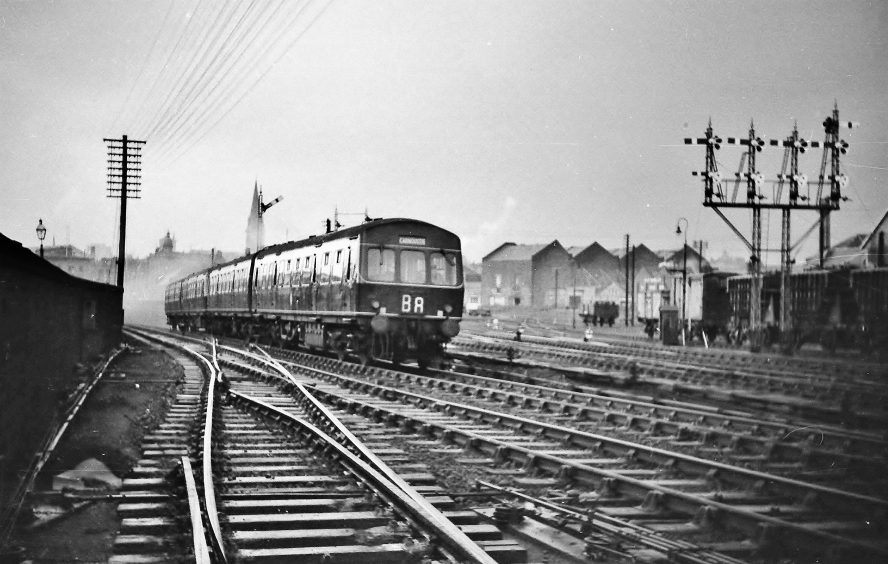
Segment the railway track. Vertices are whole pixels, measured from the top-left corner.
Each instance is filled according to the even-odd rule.
[[[646,387],[652,390],[660,389],[670,395],[690,399],[697,398],[710,402],[718,401],[727,406],[756,408],[811,417],[826,422],[858,425],[882,430],[888,419],[884,407],[888,392],[884,382],[867,378],[862,381],[834,376],[824,377],[814,373],[801,374],[781,372],[775,375],[763,371],[752,373],[740,368],[727,369],[713,368],[704,363],[689,364],[677,361],[674,357],[665,359],[647,358],[635,354],[615,352],[606,347],[586,343],[554,344],[544,339],[526,337],[519,343],[502,337],[475,336],[456,338],[450,354],[469,362],[484,361],[494,356],[505,361],[531,367],[547,367],[574,375],[578,380],[601,381],[610,380],[625,386]],[[521,356],[516,362],[510,356]]]
[[[378,372],[348,377],[332,372],[299,366],[290,368],[309,380],[325,380],[313,388],[330,402],[346,410],[366,413],[432,437],[436,445],[440,439],[457,445],[461,449],[483,455],[477,464],[491,465],[507,473],[545,473],[546,479],[525,484],[550,489],[562,483],[576,483],[598,492],[594,503],[614,505],[604,513],[638,522],[647,518],[655,523],[650,527],[673,535],[685,532],[692,536],[709,527],[725,527],[740,536],[734,540],[710,543],[710,548],[732,552],[774,550],[778,539],[793,539],[792,546],[819,546],[821,550],[854,551],[869,559],[886,551],[877,532],[886,504],[885,500],[690,457],[645,445],[576,431],[509,414],[446,401],[439,394],[423,395],[409,391],[403,379],[383,384]],[[341,386],[351,387],[351,394],[343,400]]]
[[[470,522],[475,514],[441,511],[417,490],[437,488],[427,473],[399,474],[357,440],[326,408],[304,393],[297,398],[280,394],[273,387],[244,378],[227,378],[197,345],[178,348],[177,358],[186,368],[186,385],[170,412],[170,419],[145,440],[144,457],[133,475],[123,482],[126,502],[119,505],[122,522],[112,562],[222,561],[293,562],[414,562],[429,558],[443,562],[494,562],[493,553],[503,562],[524,562],[524,550],[512,541],[497,538],[497,527]],[[191,514],[193,535],[181,534],[181,523]],[[193,464],[202,480],[191,475],[192,457],[199,452],[200,463]],[[442,495],[433,500],[443,505],[453,502]],[[449,517],[458,517],[463,523],[457,527]],[[405,476],[422,484],[411,486]],[[186,554],[191,546],[192,557],[173,556]]]
[[[206,344],[192,341],[190,353],[177,353],[186,370],[186,387],[170,414],[176,416],[151,437],[137,475],[125,481],[124,527],[116,549],[117,563],[177,554],[186,546],[197,552],[202,537],[211,560],[222,554],[239,561],[409,561],[425,558],[465,561],[469,544],[484,557],[504,562],[525,561],[528,553],[514,538],[547,539],[549,549],[580,559],[592,556],[626,561],[656,555],[678,562],[803,561],[816,558],[838,561],[881,562],[888,554],[883,536],[888,500],[832,487],[827,471],[815,476],[818,462],[830,456],[846,465],[873,463],[866,453],[886,445],[864,431],[844,437],[840,428],[826,430],[823,446],[811,445],[810,437],[779,437],[783,424],[695,406],[669,406],[454,373],[414,374],[398,370],[362,367],[300,353],[251,351],[219,346],[218,369],[212,367]],[[188,513],[188,464],[198,469],[194,498],[214,488],[218,511],[208,509],[207,500],[197,502],[206,533],[183,537],[180,524]],[[359,478],[346,460],[377,473],[380,478]],[[200,371],[208,371],[222,392],[209,394]],[[441,541],[455,530],[468,539],[466,545]],[[207,451],[214,455],[202,464],[195,455]],[[214,394],[212,418],[203,411]],[[194,420],[213,432],[198,432]],[[689,453],[706,454],[709,447],[712,461]],[[209,515],[217,515],[216,535]],[[449,533],[437,528],[449,522]]]

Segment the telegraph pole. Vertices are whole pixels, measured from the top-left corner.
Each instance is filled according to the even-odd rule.
[[[629,325],[629,252],[630,237],[628,233],[625,236],[625,249],[626,247],[625,262],[625,317],[624,324],[627,328]]]
[[[632,316],[631,325],[634,326],[637,315],[636,302],[637,291],[636,284],[636,265],[635,261],[636,249],[636,245],[632,245],[632,256],[631,296],[632,307],[631,312]]]
[[[147,142],[129,139],[124,134],[121,139],[104,139],[108,151],[107,196],[113,198],[120,198],[121,206],[117,277],[117,286],[122,289],[124,284],[126,220],[127,199],[140,199],[141,174],[141,148]]]

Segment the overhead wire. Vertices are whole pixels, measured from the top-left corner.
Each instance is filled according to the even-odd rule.
[[[241,80],[241,74],[249,70],[240,70],[236,73],[231,72],[234,65],[233,61],[240,60],[245,52],[249,51],[252,46],[253,33],[263,21],[264,9],[254,14],[249,11],[243,13],[228,34],[223,42],[223,46],[217,53],[212,63],[219,68],[207,69],[208,74],[201,83],[199,92],[194,96],[186,115],[191,116],[195,112],[195,108],[204,108],[211,107],[213,103],[212,96],[218,85],[226,81],[234,81]],[[167,145],[172,141],[172,134],[168,131],[163,131],[160,136],[160,141],[154,149],[168,149]],[[176,117],[176,123],[180,125],[186,112],[180,111]],[[249,10],[256,3],[252,2]],[[270,4],[264,4],[265,8]]]
[[[177,64],[173,57],[180,52],[180,48],[187,35],[187,32],[194,19],[193,14],[199,7],[203,0],[195,0],[194,8],[191,12],[187,12],[184,24],[173,47],[168,51],[163,64],[158,71],[157,75],[151,86],[148,90],[144,98],[142,103],[136,113],[136,120],[134,124],[134,130],[139,131],[145,129],[150,120],[148,117],[148,108],[145,107],[153,100],[157,100],[153,95],[160,85],[172,71],[167,72],[171,65]],[[166,91],[161,88],[161,92]]]
[[[227,23],[227,19],[223,22],[226,10],[231,4],[231,0],[226,0],[225,4],[216,14],[214,21],[207,27],[202,36],[197,39],[195,47],[192,51],[191,59],[181,69],[174,85],[167,94],[160,106],[157,119],[149,124],[147,137],[153,136],[157,129],[173,112],[173,105],[168,102],[177,98],[191,81],[191,77],[200,67],[210,49],[215,46],[215,42]],[[215,36],[216,39],[210,40],[211,36]]]
[[[132,83],[127,95],[124,101],[121,105],[109,129],[111,131],[115,131],[120,120],[137,86],[141,81],[144,74],[154,54],[160,38],[167,26],[173,8],[175,4],[175,0],[170,0],[169,5],[160,26],[158,28],[151,45],[144,58],[139,72],[136,78]]]
[[[187,71],[188,66],[193,58],[194,49],[198,47],[200,42],[200,30],[203,14],[208,11],[202,9],[204,0],[198,0],[194,10],[188,19],[188,23],[174,50],[178,55],[174,67],[165,67],[171,69],[168,74],[170,86],[164,90],[165,94],[144,126],[147,132],[146,137],[150,136],[150,131],[169,102],[179,80]],[[188,53],[192,53],[192,59],[186,60]],[[194,28],[198,28],[198,32],[189,32]]]
[[[229,13],[224,23],[217,31],[212,41],[204,52],[194,74],[190,76],[187,84],[183,86],[182,99],[175,112],[169,112],[164,120],[156,125],[154,134],[156,138],[163,139],[167,134],[167,130],[180,119],[182,114],[192,103],[196,103],[205,88],[206,77],[213,69],[220,54],[224,52],[222,49],[234,30],[238,28],[246,15],[252,7],[254,1],[240,17],[232,29],[231,21],[238,14],[237,7]],[[222,37],[227,29],[229,33]],[[208,63],[206,57],[212,57]]]
[[[322,6],[302,30],[287,44],[281,52],[234,100],[222,111],[216,113],[216,118],[206,127],[209,112],[204,112],[201,124],[203,131],[192,129],[190,133],[190,140],[183,135],[178,145],[181,149],[170,163],[171,164],[191,149],[195,144],[199,142],[238,105],[290,50],[314,25],[333,1],[329,0]],[[259,58],[263,58],[277,43],[283,35],[303,14],[309,2],[305,2],[291,21],[286,25],[281,33],[266,48]]]
[[[164,125],[160,135],[170,136],[180,129],[183,121],[193,114],[196,108],[205,106],[216,87],[213,83],[213,79],[219,77],[215,84],[225,83],[226,75],[218,76],[219,71],[224,71],[227,75],[240,59],[252,47],[252,38],[249,33],[254,30],[258,33],[265,14],[259,11],[255,21],[247,23],[248,27],[244,27],[250,10],[256,2],[254,0],[248,9],[229,32],[223,41],[223,48],[216,51],[214,57],[197,78],[197,82],[193,84],[179,110]],[[272,19],[286,0],[282,0],[278,4],[276,9],[267,13],[265,20]],[[243,47],[235,56],[234,51],[243,45]],[[171,126],[179,124],[174,130],[170,131]],[[232,60],[227,69],[223,65]],[[243,29],[239,37],[233,36]],[[196,87],[200,87],[199,91],[193,92]],[[230,45],[226,52],[225,45]],[[198,100],[202,95],[204,100]]]
[[[112,122],[112,127],[126,126],[130,134],[148,140],[146,152],[154,153],[156,161],[174,162],[203,140],[268,74],[327,10],[332,0],[319,4],[311,0],[270,2],[254,0],[249,4],[228,0],[220,11],[214,11],[212,3],[196,0],[186,5],[184,19],[176,16],[177,3],[173,0],[168,6],[136,77]]]

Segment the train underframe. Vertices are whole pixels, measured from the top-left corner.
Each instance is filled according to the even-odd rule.
[[[417,318],[385,319],[384,323],[377,317],[368,317],[291,319],[269,316],[252,316],[177,315],[168,317],[169,325],[175,330],[195,332],[202,331],[210,334],[234,338],[284,348],[331,352],[341,360],[350,358],[364,365],[374,360],[384,360],[395,364],[415,360],[420,367],[440,367],[445,363],[444,347],[451,338],[444,335],[441,328],[442,321]]]

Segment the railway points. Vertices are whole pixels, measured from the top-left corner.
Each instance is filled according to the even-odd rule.
[[[754,405],[723,409],[704,402],[666,402],[622,386],[583,386],[538,367],[531,377],[515,378],[518,367],[475,366],[476,375],[452,370],[420,370],[406,366],[369,366],[261,345],[247,349],[238,340],[214,346],[209,338],[129,330],[129,339],[154,341],[185,367],[186,381],[164,422],[142,440],[142,459],[125,478],[118,512],[122,520],[112,562],[168,558],[173,552],[206,549],[210,562],[221,556],[249,561],[278,558],[309,558],[329,542],[329,558],[374,561],[384,555],[451,554],[455,548],[439,545],[442,533],[419,533],[421,521],[441,526],[438,514],[497,562],[522,562],[546,551],[564,559],[660,557],[689,562],[765,562],[825,556],[874,561],[886,552],[879,532],[888,502],[879,472],[886,458],[884,437],[869,430],[848,428],[786,414],[765,416]],[[396,496],[418,508],[374,509],[380,487],[325,471],[349,458],[386,473]],[[204,532],[196,537],[170,517],[192,513],[195,494]],[[318,433],[331,437],[342,447],[325,446]],[[345,449],[330,462],[319,462],[332,450]],[[215,511],[203,493],[214,488]],[[532,337],[520,346],[544,347]]]

